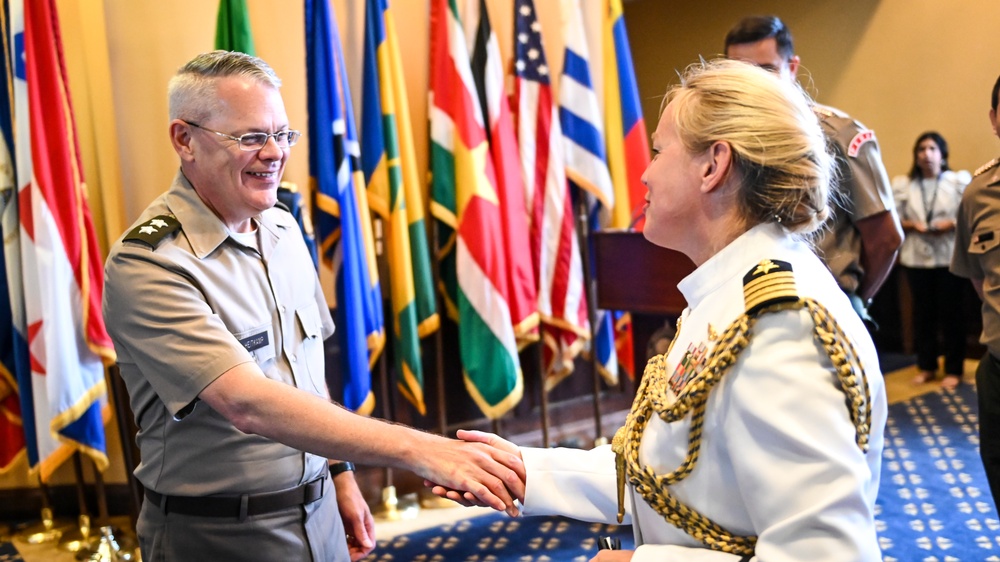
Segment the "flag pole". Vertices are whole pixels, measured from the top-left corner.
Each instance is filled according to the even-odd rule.
[[[91,518],[87,504],[84,486],[85,481],[81,456],[79,451],[75,451],[72,456],[79,512],[77,528],[62,535],[58,545],[60,549],[76,553],[84,550],[91,551],[93,546],[93,538],[90,534],[91,528]]]
[[[542,444],[543,448],[550,448],[550,438],[549,433],[550,429],[548,393],[546,386],[546,369],[544,359],[544,337],[540,334],[538,349],[538,369],[539,377],[541,430],[542,434]]]
[[[599,368],[599,360],[596,347],[598,326],[597,319],[596,293],[592,278],[590,260],[590,242],[591,234],[587,209],[586,194],[581,190],[578,199],[578,226],[581,242],[580,246],[582,255],[584,283],[586,290],[588,317],[590,321],[591,340],[590,361],[592,369],[593,387],[593,405],[595,429],[595,446],[603,445],[607,441],[603,434],[602,412],[600,403],[601,379]]]
[[[30,544],[46,544],[59,541],[65,529],[70,528],[72,524],[67,521],[54,519],[48,487],[42,480],[39,470],[38,481],[42,504],[40,514],[40,521],[27,526],[20,529],[17,534],[20,539]]]
[[[394,470],[387,466],[383,468],[385,484],[381,492],[381,504],[373,515],[377,521],[395,521],[414,518],[420,510],[417,504],[401,506],[394,483]],[[379,393],[382,406],[382,418],[390,422],[394,422],[393,402],[391,400],[387,350],[385,350],[377,360],[380,384]],[[384,226],[381,218],[375,213],[372,223],[375,242],[376,258],[382,279],[381,271],[385,269],[384,257],[385,251]],[[392,320],[383,323],[391,330],[393,325]],[[388,307],[383,307],[383,311],[388,310],[392,315],[392,304]],[[387,275],[383,277],[391,283],[391,279]],[[382,285],[383,292],[387,290],[386,285]],[[394,348],[392,352],[399,352]]]
[[[438,403],[438,417],[439,433],[443,436],[447,436],[448,432],[445,381],[444,357],[443,344],[443,320],[447,315],[440,289],[441,285],[440,277],[439,240],[438,230],[431,219],[430,226],[432,246],[435,258],[432,262],[431,268],[434,291],[440,322],[435,334],[436,376],[436,391]]]

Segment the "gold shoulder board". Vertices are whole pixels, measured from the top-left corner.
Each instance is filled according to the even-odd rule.
[[[764,259],[744,276],[744,298],[747,315],[753,315],[764,307],[772,304],[797,301],[799,297],[797,292],[791,264],[785,261]]]
[[[156,248],[163,239],[168,235],[178,230],[181,226],[178,220],[173,215],[159,215],[135,227],[123,238],[123,242],[136,241],[144,243],[152,248]]]

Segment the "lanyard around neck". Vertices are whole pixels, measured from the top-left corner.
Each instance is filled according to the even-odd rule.
[[[938,178],[933,178],[934,185],[929,204],[924,181],[926,178],[920,178],[921,198],[923,202],[926,215],[926,220],[925,224],[929,226],[932,220],[934,208],[938,194],[939,182]]]

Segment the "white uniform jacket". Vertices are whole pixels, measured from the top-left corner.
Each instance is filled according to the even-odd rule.
[[[747,232],[683,280],[679,286],[689,305],[682,315],[681,328],[667,359],[669,374],[690,350],[705,344],[710,353],[716,337],[744,312],[743,276],[765,258],[792,263],[798,294],[825,305],[852,342],[866,371],[872,404],[870,446],[865,454],[855,442],[855,429],[828,354],[813,340],[813,320],[803,308],[763,314],[752,329],[750,343],[708,397],[699,461],[688,477],[670,488],[675,497],[736,535],[758,535],[755,560],[770,562],[833,561],[856,562],[881,560],[874,520],[887,408],[884,384],[872,340],[841,289],[810,247],[774,225],[760,225]],[[566,449],[521,449],[527,472],[525,515],[561,514],[582,520],[615,523],[617,507],[614,453],[608,445],[589,451]],[[740,556],[711,550],[664,520],[630,487],[626,489],[626,524],[632,523],[638,547],[632,561],[736,562]],[[662,476],[680,466],[687,452],[690,416],[670,425],[654,415],[642,437],[638,460]]]

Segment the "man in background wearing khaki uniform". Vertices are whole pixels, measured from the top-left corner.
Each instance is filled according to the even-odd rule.
[[[902,242],[902,230],[896,212],[890,183],[882,161],[874,132],[837,109],[814,103],[814,110],[819,118],[825,134],[835,148],[840,176],[834,196],[836,202],[833,220],[817,241],[817,252],[830,269],[862,318],[868,321],[867,306],[889,275]],[[725,57],[753,63],[790,81],[795,81],[800,59],[794,53],[791,33],[777,16],[751,16],[739,21],[727,34],[725,42]]]
[[[987,347],[987,352],[979,363],[976,374],[979,415],[980,452],[995,504],[1000,507],[1000,164],[1000,158],[995,158],[977,170],[965,191],[957,214],[956,241],[951,267],[952,274],[969,278],[982,301],[982,331],[979,341]],[[1000,137],[1000,118],[997,114],[1000,77],[993,86],[989,116],[994,132]]]

